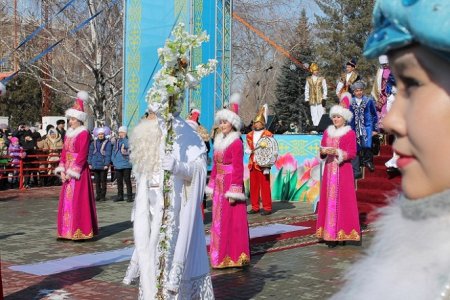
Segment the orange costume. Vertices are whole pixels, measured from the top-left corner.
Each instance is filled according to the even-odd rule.
[[[260,211],[259,199],[261,195],[263,211],[260,214],[266,215],[272,213],[272,202],[270,186],[270,168],[264,168],[260,166],[255,162],[254,153],[255,148],[260,138],[265,137],[272,137],[273,135],[271,132],[265,129],[254,130],[247,134],[246,138],[249,150],[251,151],[249,159],[248,167],[250,171],[250,200],[252,208],[249,212],[251,214],[256,213]],[[255,118],[253,124],[260,122],[264,127],[266,119],[265,118],[263,108]]]

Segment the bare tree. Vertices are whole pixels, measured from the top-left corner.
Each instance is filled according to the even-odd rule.
[[[115,129],[119,124],[120,111],[118,111],[122,93],[122,73],[123,63],[122,59],[123,41],[123,12],[122,1],[116,1],[111,6],[111,1],[103,0],[90,0],[78,1],[76,6],[69,7],[59,17],[51,18],[61,7],[60,1],[52,0],[36,1],[36,7],[42,7],[42,11],[26,13],[22,12],[22,16],[26,14],[26,20],[22,19],[21,29],[28,28],[27,32],[22,32],[22,36],[26,36],[34,28],[39,24],[48,20],[49,22],[44,31],[40,32],[27,46],[33,46],[19,50],[20,59],[22,63],[21,72],[30,74],[39,80],[43,89],[47,88],[53,91],[54,95],[65,96],[66,101],[80,90],[87,90],[91,96],[88,104],[94,116],[94,121],[96,125],[110,124]],[[59,42],[57,46],[43,58],[31,64],[23,64],[40,52]],[[79,25],[90,18],[94,18],[84,26]]]
[[[233,20],[233,55],[232,59],[233,77],[232,87],[233,91],[240,91],[243,95],[243,101],[240,113],[246,125],[253,118],[259,107],[265,103],[272,105],[276,99],[275,92],[277,78],[286,58],[277,48],[270,44],[254,31],[259,31],[281,48],[289,52],[292,44],[292,38],[295,32],[301,8],[297,1],[287,0],[234,0],[234,12],[248,23],[252,28],[243,24],[237,20]]]

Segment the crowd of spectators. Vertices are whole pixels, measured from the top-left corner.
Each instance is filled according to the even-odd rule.
[[[59,179],[53,175],[52,170],[59,160],[59,156],[63,145],[63,141],[65,120],[59,120],[56,128],[52,125],[48,125],[46,129],[42,130],[37,127],[29,126],[22,122],[15,130],[9,127],[5,124],[0,124],[0,190],[19,187],[19,171],[20,165],[22,162],[23,171],[22,175],[24,180],[22,185],[26,188],[33,186],[37,186],[60,185]]]

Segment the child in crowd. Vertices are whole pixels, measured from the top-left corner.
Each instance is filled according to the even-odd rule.
[[[8,155],[11,156],[11,165],[14,169],[13,173],[8,174],[8,180],[12,189],[15,186],[18,181],[19,170],[18,170],[20,166],[21,160],[26,157],[26,153],[20,145],[19,143],[19,139],[16,137],[12,137],[10,140],[10,144],[8,148]]]

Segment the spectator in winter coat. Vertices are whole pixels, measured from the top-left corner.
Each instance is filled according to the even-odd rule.
[[[66,135],[65,124],[65,120],[63,119],[61,119],[56,122],[57,126],[56,129],[61,138],[62,141],[64,141],[65,133]]]
[[[19,142],[22,146],[22,144],[24,140],[24,136],[27,132],[27,134],[31,134],[31,130],[23,123],[21,123],[18,128],[13,134],[13,136],[18,138],[19,140]]]
[[[9,146],[9,140],[8,136],[10,135],[10,132],[7,124],[1,123],[0,126],[0,138],[3,138],[6,146]]]
[[[7,178],[7,172],[3,171],[8,167],[9,160],[8,155],[8,148],[5,143],[5,139],[1,138],[0,139],[0,190],[2,190],[6,188]]]
[[[94,179],[96,186],[96,201],[106,201],[106,192],[107,188],[106,185],[108,169],[111,162],[111,157],[112,149],[111,144],[109,140],[105,138],[105,131],[103,127],[94,129],[95,134],[94,135],[95,139],[90,144],[88,160],[89,167],[94,173]]]
[[[20,165],[21,160],[26,157],[26,153],[20,145],[19,143],[19,139],[16,137],[11,137],[10,140],[10,144],[8,148],[8,155],[11,156],[11,166],[15,169],[13,173],[13,177],[10,182],[11,186],[12,187],[18,180],[17,179],[18,173],[19,175],[18,169]]]
[[[27,188],[31,187],[31,178],[35,172],[27,169],[37,167],[37,165],[33,165],[33,161],[37,160],[35,156],[37,147],[36,141],[33,138],[31,130],[26,130],[23,134],[20,143],[27,155],[23,160],[24,164],[24,187]],[[36,181],[37,179],[37,175],[34,179]]]
[[[52,162],[56,162],[54,163],[49,163],[47,167],[47,174],[50,175],[53,173],[54,168],[58,165],[57,163],[60,159],[60,153],[63,147],[63,142],[60,135],[56,129],[50,129],[45,140],[43,142],[43,150],[48,154],[47,161]],[[51,179],[53,180],[48,180],[48,183],[52,183],[55,177]]]
[[[117,181],[118,194],[116,199],[113,201],[124,201],[123,182],[125,181],[127,192],[127,197],[126,202],[133,202],[132,190],[131,177],[131,172],[132,166],[129,159],[129,147],[127,133],[127,127],[122,125],[119,129],[119,137],[115,139],[112,152],[112,160],[115,170],[115,174]]]

